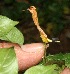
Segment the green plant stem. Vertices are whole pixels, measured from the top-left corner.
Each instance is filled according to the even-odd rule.
[[[46,43],[44,43],[44,48],[45,46],[44,52],[43,63],[43,65],[46,65]]]

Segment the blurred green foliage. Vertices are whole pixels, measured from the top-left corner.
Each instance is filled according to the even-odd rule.
[[[38,13],[39,21],[40,25],[44,27],[46,29],[48,30],[46,30],[47,34],[51,34],[50,32],[52,32],[52,34],[51,36],[54,37],[58,36],[58,35],[60,32],[65,26],[65,25],[69,24],[69,19],[64,18],[69,15],[70,15],[69,2],[69,0],[21,0],[23,1],[19,0],[21,2],[18,2],[18,0],[2,0],[0,3],[0,14],[4,15],[14,20],[18,20],[20,21],[24,20],[22,21],[27,22],[30,18],[31,16],[29,12],[27,11],[23,12],[22,10],[26,10],[29,6],[34,5],[32,6],[36,6]]]

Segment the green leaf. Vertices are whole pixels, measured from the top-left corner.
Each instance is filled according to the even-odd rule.
[[[4,40],[9,41],[13,43],[23,44],[24,42],[24,38],[22,33],[15,27],[8,33],[8,34],[2,37],[0,37],[1,40]]]
[[[50,55],[49,55],[45,58],[47,58],[47,65],[50,61],[50,64],[56,63],[57,64],[58,63],[60,65],[64,65],[70,68],[70,53],[65,53],[67,54],[58,53],[60,54]]]
[[[42,65],[38,65],[30,68],[27,70],[26,71],[24,74],[59,74],[60,71],[58,66],[55,64],[54,65],[50,65],[46,66]]]
[[[1,40],[4,40],[9,41],[7,37],[5,36],[1,36],[3,37],[0,37]]]
[[[0,74],[18,74],[18,65],[15,52],[14,53],[14,48],[12,47],[10,48],[0,48]]]
[[[14,21],[10,19],[5,16],[0,15],[0,37],[6,35],[13,27],[19,23],[20,22]]]
[[[64,56],[62,55],[64,54],[61,53],[53,55],[48,55],[47,57],[48,61],[51,60],[62,60]]]
[[[66,53],[64,56],[63,60],[65,60],[65,66],[69,67],[70,69],[70,53]]]
[[[8,40],[14,43],[23,44],[24,42],[24,38],[22,33],[15,27],[5,36],[9,39]]]

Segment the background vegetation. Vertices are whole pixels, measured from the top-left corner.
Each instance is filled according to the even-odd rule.
[[[27,11],[27,8],[29,8],[29,6],[34,5],[32,6],[36,6],[38,14],[39,20],[40,25],[42,28],[46,33],[50,39],[54,38],[55,39],[59,38],[61,42],[62,43],[50,43],[50,46],[48,52],[52,53],[61,52],[59,51],[63,52],[67,52],[65,51],[69,52],[70,50],[70,44],[69,46],[70,38],[70,13],[69,4],[69,0],[0,0],[0,14],[3,15],[7,16],[8,17],[13,20],[19,21],[20,23],[16,26],[24,35],[25,39],[25,43],[40,42],[41,42],[41,40],[39,36],[39,32],[38,31],[34,25],[31,15],[29,11]],[[26,11],[21,11],[24,10]],[[51,50],[52,47],[52,52]]]

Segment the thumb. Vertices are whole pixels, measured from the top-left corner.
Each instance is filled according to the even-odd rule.
[[[41,43],[34,43],[30,44],[26,44],[21,46],[21,51],[19,48],[19,51],[17,47],[15,47],[15,49],[16,55],[18,59],[19,70],[24,70],[39,63],[41,61],[44,54],[44,45]]]

